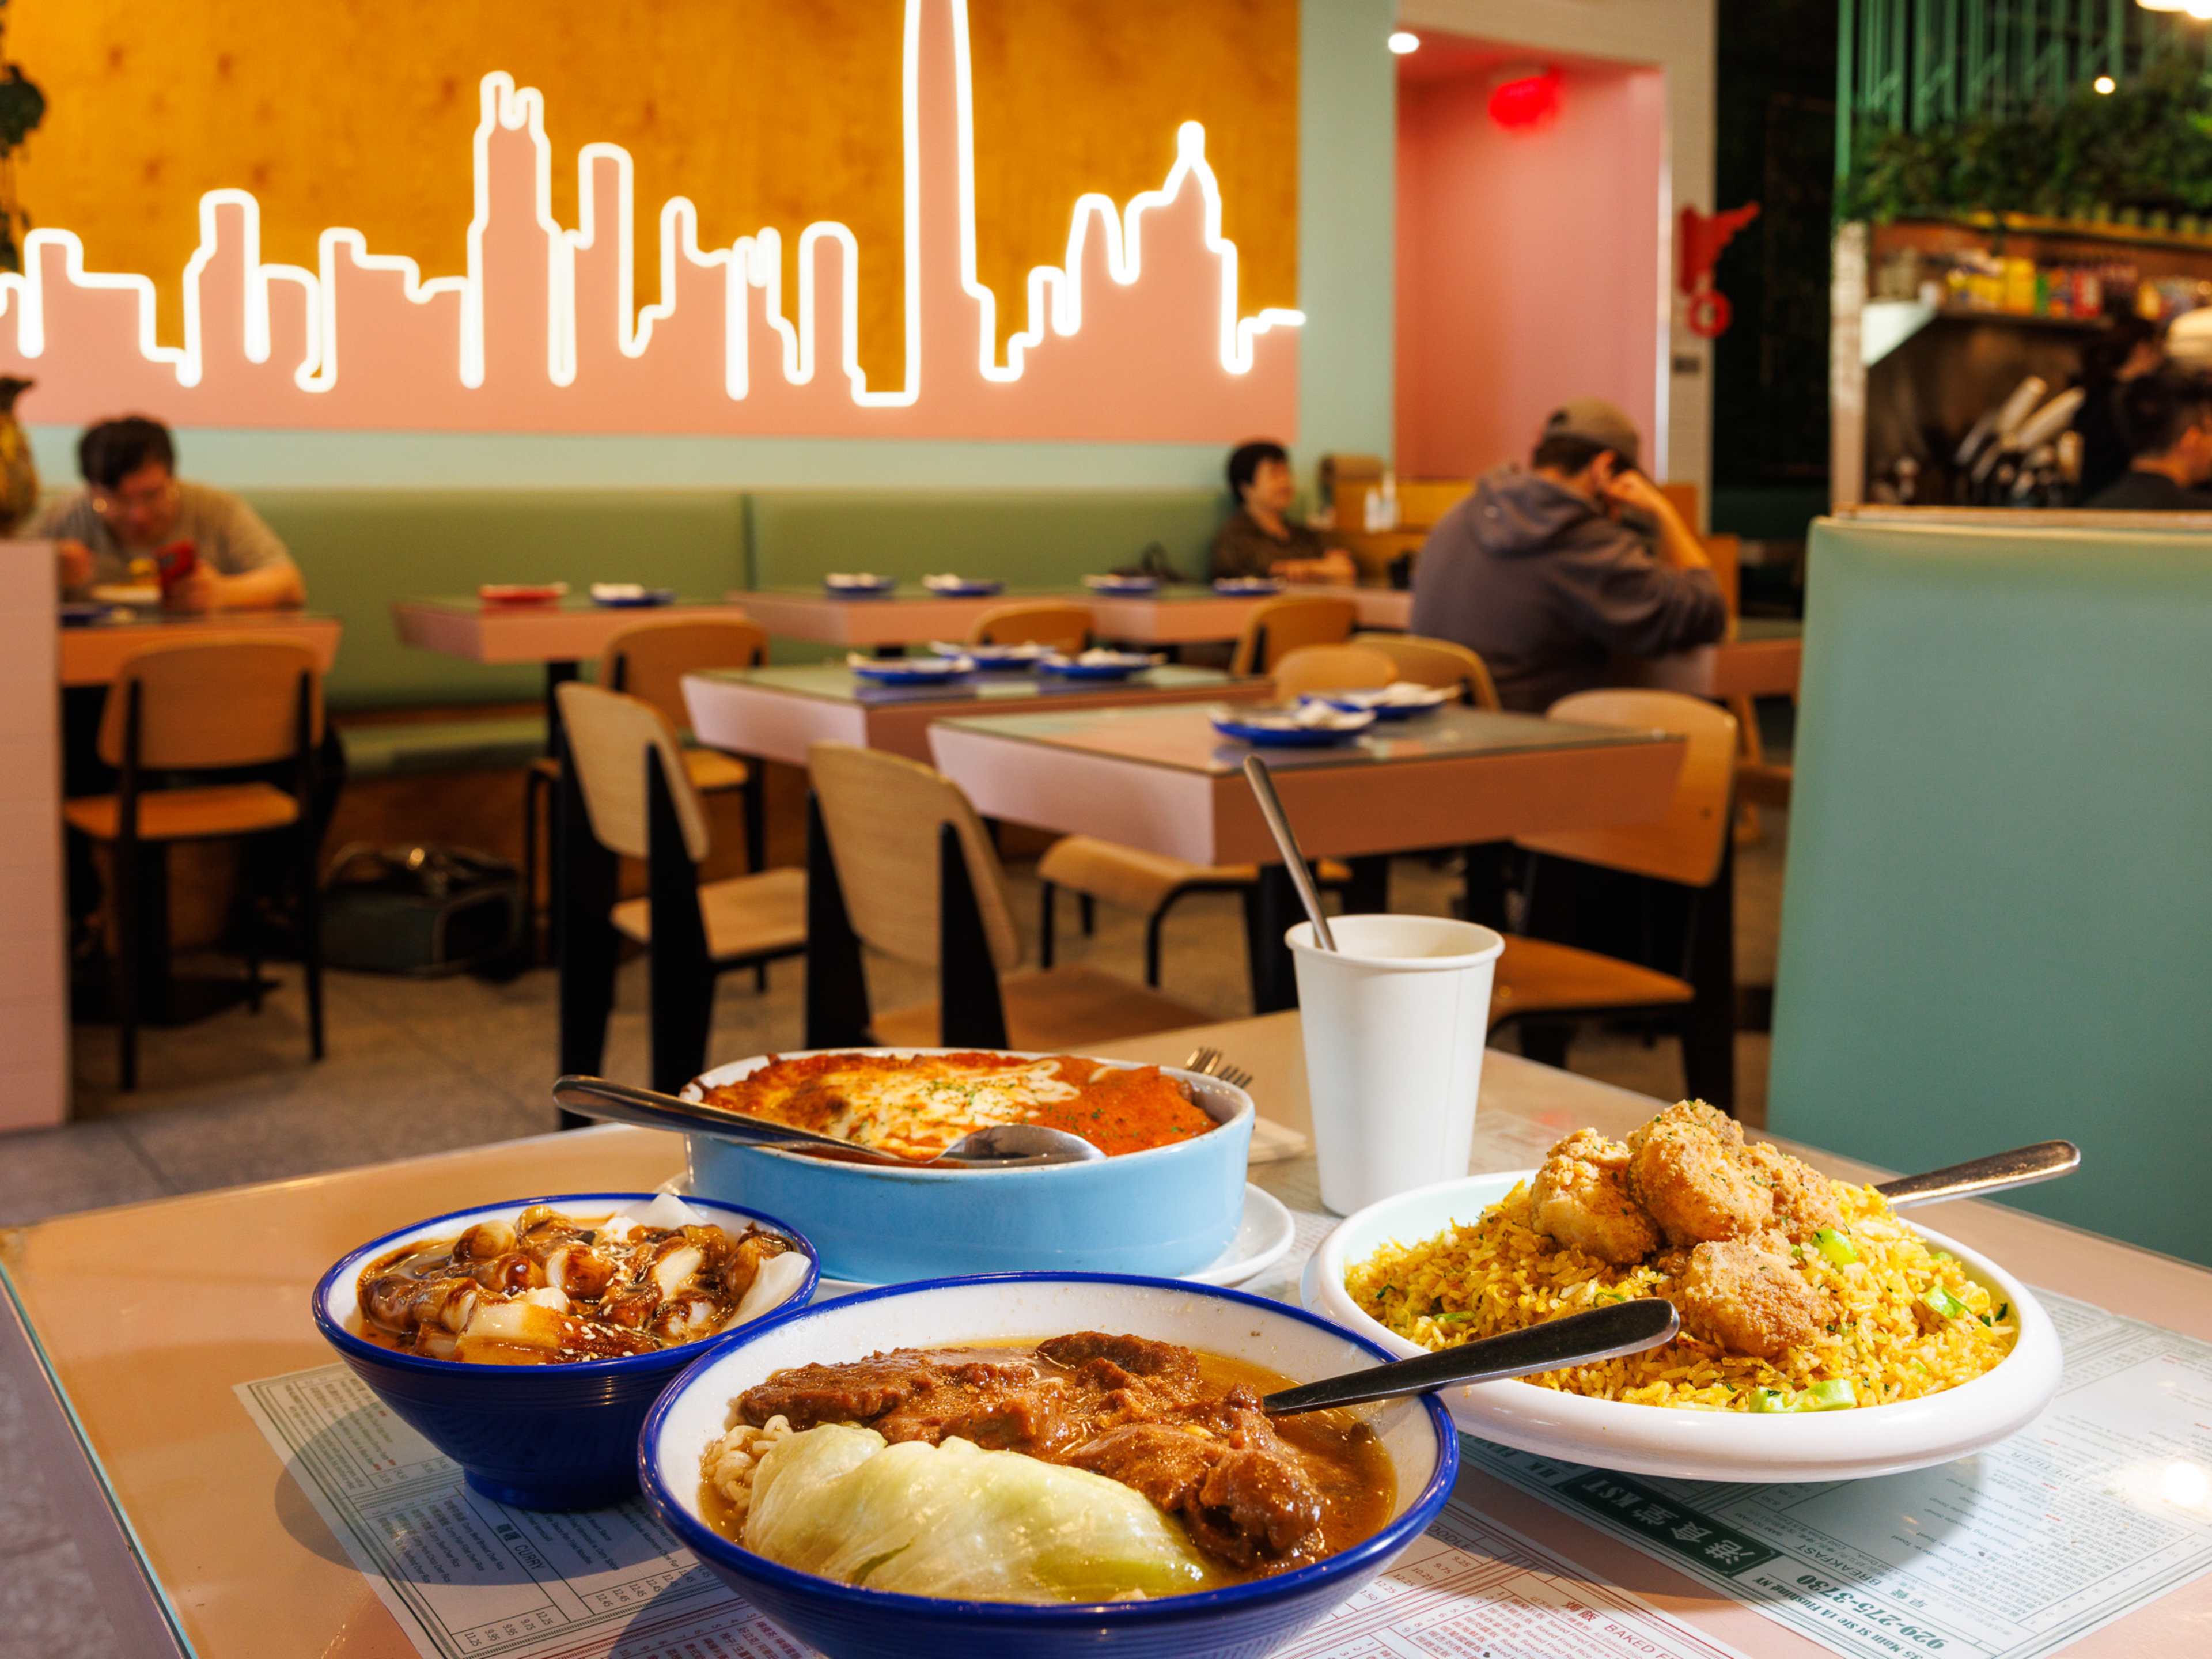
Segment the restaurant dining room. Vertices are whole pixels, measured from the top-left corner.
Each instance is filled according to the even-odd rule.
[[[1954,1659],[2212,1655],[2212,3],[1926,0],[0,0],[0,1659]]]

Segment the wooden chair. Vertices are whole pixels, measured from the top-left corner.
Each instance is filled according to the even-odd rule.
[[[1209,1021],[1206,1012],[1085,967],[1018,971],[1023,955],[1000,863],[981,820],[957,785],[921,763],[878,750],[823,742],[810,750],[811,783],[808,1046],[848,1043],[1067,1050]],[[861,961],[862,945],[896,960],[936,971],[940,989],[936,1002],[872,1015]]]
[[[608,641],[598,665],[596,684],[639,697],[654,708],[680,732],[689,727],[689,715],[680,686],[684,675],[706,670],[759,666],[767,660],[767,634],[755,623],[730,618],[649,621],[623,630]],[[760,765],[717,750],[687,744],[681,753],[692,787],[701,793],[740,793],[748,870],[758,873],[765,866],[765,781]],[[527,934],[534,939],[538,884],[538,822],[560,780],[560,761],[550,757],[534,762],[526,776],[522,883]]]
[[[1694,984],[1700,905],[1714,906],[1723,921],[1729,912],[1712,890],[1733,877],[1728,854],[1737,722],[1723,708],[1682,694],[1648,690],[1604,690],[1571,695],[1552,706],[1552,718],[1677,732],[1687,739],[1687,750],[1668,811],[1650,823],[1522,837],[1517,844],[1531,853],[1672,884],[1687,892],[1690,911],[1681,974],[1674,975],[1551,940],[1510,934],[1495,971],[1490,1018],[1491,1029],[1529,1018],[1613,1014],[1652,1016],[1672,1026],[1682,1041],[1688,1093],[1723,1104],[1731,1092],[1732,1061],[1710,1052],[1712,1031],[1701,1036],[1692,1024],[1701,1000],[1718,994],[1732,1002],[1733,987]],[[1543,1057],[1563,1064],[1565,1045],[1557,1042]]]
[[[125,660],[109,687],[98,739],[100,758],[118,773],[116,794],[67,800],[63,813],[69,828],[112,848],[112,911],[118,939],[115,985],[122,1089],[134,1090],[137,1080],[138,975],[141,950],[143,860],[164,858],[168,844],[179,841],[256,836],[293,830],[293,865],[312,1057],[325,1057],[319,896],[314,837],[307,823],[324,721],[320,676],[313,651],[296,642],[246,641],[178,644],[146,648]],[[217,771],[281,764],[295,769],[290,793],[264,781],[156,788],[149,775]],[[247,970],[251,1006],[259,1006],[259,963],[249,933]]]
[[[1089,647],[1091,641],[1092,616],[1087,608],[1079,605],[1056,602],[1013,603],[983,612],[970,629],[967,643],[981,645],[1046,644],[1071,657]]]
[[[1078,895],[1085,910],[1101,902],[1146,915],[1146,983],[1156,989],[1160,981],[1162,929],[1168,911],[1184,896],[1204,892],[1237,892],[1246,902],[1248,930],[1253,926],[1252,902],[1261,875],[1256,864],[1209,866],[1085,836],[1069,836],[1053,843],[1038,862],[1041,885],[1040,960],[1048,969],[1054,963],[1058,894],[1063,888]],[[1391,661],[1379,653],[1351,646],[1313,646],[1286,653],[1274,672],[1276,690],[1285,699],[1314,690],[1381,687],[1394,678]],[[1353,869],[1339,860],[1322,859],[1315,872],[1321,887],[1341,892],[1354,881]]]
[[[1285,654],[1277,665],[1273,675],[1278,696],[1286,702],[1308,695],[1328,691],[1381,689],[1397,678],[1391,659],[1381,653],[1358,644],[1305,646]]]
[[[1437,689],[1457,690],[1464,704],[1494,711],[1501,708],[1489,670],[1478,653],[1455,642],[1419,635],[1363,631],[1352,636],[1352,644],[1379,651],[1393,662],[1396,678]]]
[[[1302,596],[1275,599],[1256,607],[1246,622],[1233,652],[1231,672],[1242,676],[1272,672],[1281,659],[1291,652],[1307,646],[1341,644],[1349,641],[1357,620],[1357,608],[1352,599],[1331,596]]]
[[[659,710],[639,697],[579,683],[561,685],[556,695],[591,836],[608,852],[647,861],[649,896],[614,903],[607,915],[613,930],[651,951],[650,1012],[653,1086],[666,1092],[678,1088],[704,1070],[715,979],[726,971],[802,954],[806,941],[806,880],[800,870],[776,869],[702,884],[697,872],[710,848],[705,811],[673,727]]]

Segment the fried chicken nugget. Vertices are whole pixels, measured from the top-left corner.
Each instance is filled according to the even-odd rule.
[[[1755,1179],[1763,1180],[1769,1188],[1775,1225],[1794,1241],[1806,1242],[1820,1228],[1843,1229],[1846,1223],[1830,1181],[1805,1163],[1764,1141],[1747,1145],[1743,1155]]]
[[[1637,1130],[1629,1139],[1632,1191],[1673,1243],[1686,1244],[1748,1236],[1766,1229],[1772,1220],[1773,1205],[1770,1189],[1758,1180],[1745,1157],[1740,1126],[1702,1102],[1683,1102],[1671,1106]]]
[[[1620,1266],[1638,1261],[1658,1245],[1657,1230],[1628,1189],[1626,1146],[1586,1128],[1556,1144],[1532,1182],[1532,1224],[1557,1242]]]
[[[1698,1243],[1667,1294],[1675,1304],[1686,1331],[1733,1352],[1771,1360],[1816,1335],[1830,1315],[1825,1297],[1784,1257],[1747,1239]]]

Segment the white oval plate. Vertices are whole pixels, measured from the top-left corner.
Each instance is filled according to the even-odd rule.
[[[1969,1274],[2012,1302],[2020,1313],[2021,1333],[2013,1352],[1992,1370],[1970,1382],[1923,1399],[1832,1413],[1765,1415],[1662,1408],[1592,1399],[1510,1380],[1448,1389],[1445,1402],[1461,1431],[1518,1449],[1625,1472],[1713,1481],[1791,1482],[1881,1475],[1946,1462],[2008,1437],[2038,1416],[2057,1390],[2061,1365],[2060,1344],[2049,1316],[2027,1287],[1989,1259],[1954,1240],[1914,1224],[1924,1241],[1956,1256]],[[1309,1261],[1300,1285],[1303,1305],[1406,1357],[1427,1352],[1369,1317],[1343,1287],[1346,1267],[1389,1242],[1416,1243],[1474,1217],[1534,1174],[1533,1170],[1479,1175],[1414,1190],[1358,1211],[1331,1232]]]
[[[1243,1285],[1274,1265],[1291,1249],[1295,1236],[1295,1221],[1290,1211],[1271,1194],[1248,1182],[1243,1213],[1238,1230],[1221,1255],[1203,1268],[1180,1277],[1190,1282],[1226,1286]],[[824,1300],[878,1286],[866,1283],[823,1278],[814,1300]]]

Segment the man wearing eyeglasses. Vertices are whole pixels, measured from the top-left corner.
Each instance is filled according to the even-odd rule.
[[[82,598],[95,586],[140,584],[158,577],[166,608],[191,613],[278,609],[303,605],[306,589],[301,573],[278,538],[246,503],[229,493],[178,478],[173,436],[162,423],[143,416],[128,416],[97,423],[85,431],[78,445],[79,469],[88,488],[43,512],[27,534],[58,543],[60,586],[69,596]]]

